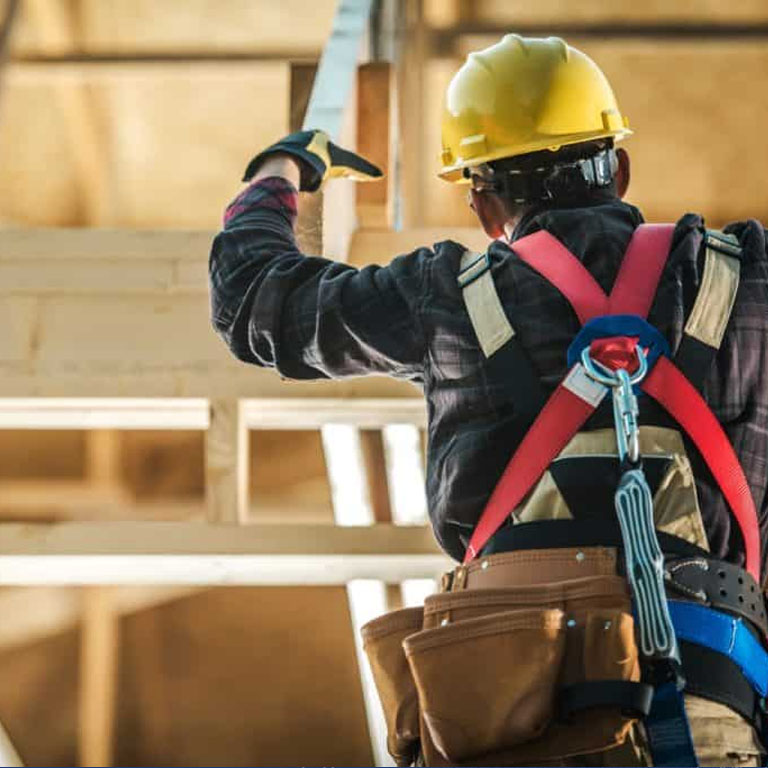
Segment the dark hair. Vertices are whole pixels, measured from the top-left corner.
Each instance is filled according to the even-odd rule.
[[[555,151],[545,150],[490,162],[489,166],[493,170],[494,190],[504,201],[511,215],[518,215],[533,207],[565,206],[572,207],[616,197],[617,192],[615,179],[611,171],[609,182],[601,186],[590,185],[585,179],[577,163],[597,156],[613,148],[613,138],[607,138],[565,146]]]

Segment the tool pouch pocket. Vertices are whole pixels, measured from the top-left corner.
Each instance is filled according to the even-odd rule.
[[[402,646],[404,638],[421,630],[423,622],[423,609],[418,607],[400,610],[387,614],[368,623],[362,629],[363,646],[368,658],[383,709],[388,732],[387,747],[398,766],[411,765],[419,751],[419,731],[420,723],[417,690]]]
[[[425,728],[433,745],[443,758],[454,764],[485,754],[502,751],[541,736],[553,718],[559,673],[564,657],[566,634],[564,614],[561,610],[528,609],[496,613],[412,634],[404,640],[404,648],[416,685]]]

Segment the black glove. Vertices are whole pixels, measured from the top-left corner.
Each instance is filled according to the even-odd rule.
[[[332,142],[323,130],[310,130],[293,133],[267,148],[251,160],[244,174],[243,181],[247,182],[254,176],[262,162],[269,156],[277,154],[287,154],[299,160],[301,191],[316,191],[327,178],[350,177],[360,181],[370,181],[383,177],[381,170],[357,154],[343,149]]]

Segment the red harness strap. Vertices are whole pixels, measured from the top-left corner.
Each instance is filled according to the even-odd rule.
[[[549,280],[568,299],[582,323],[602,314],[635,314],[645,318],[650,308],[669,250],[674,229],[672,225],[641,225],[635,231],[609,297],[605,295],[589,272],[557,239],[543,230],[513,243],[513,248],[522,259]],[[597,396],[577,364],[557,388],[516,450],[487,503],[468,545],[464,562],[473,560],[512,511],[519,505],[547,468],[592,414],[602,398]],[[665,408],[692,439],[717,481],[741,529],[745,544],[746,569],[759,580],[760,556],[759,533],[755,505],[744,474],[729,440],[704,400],[671,361],[661,357],[641,387]]]
[[[758,519],[753,497],[742,468],[730,441],[709,407],[696,389],[669,359],[661,357],[641,385],[641,389],[654,398],[675,420],[689,436],[701,454],[730,507],[742,533],[745,550],[745,569],[760,583],[760,543]]]

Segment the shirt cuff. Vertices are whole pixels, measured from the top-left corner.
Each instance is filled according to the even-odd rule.
[[[253,183],[240,193],[226,208],[223,219],[225,229],[237,218],[243,214],[256,209],[266,209],[278,211],[288,218],[292,227],[297,216],[298,198],[298,192],[292,183],[283,177],[275,176],[265,178]]]

